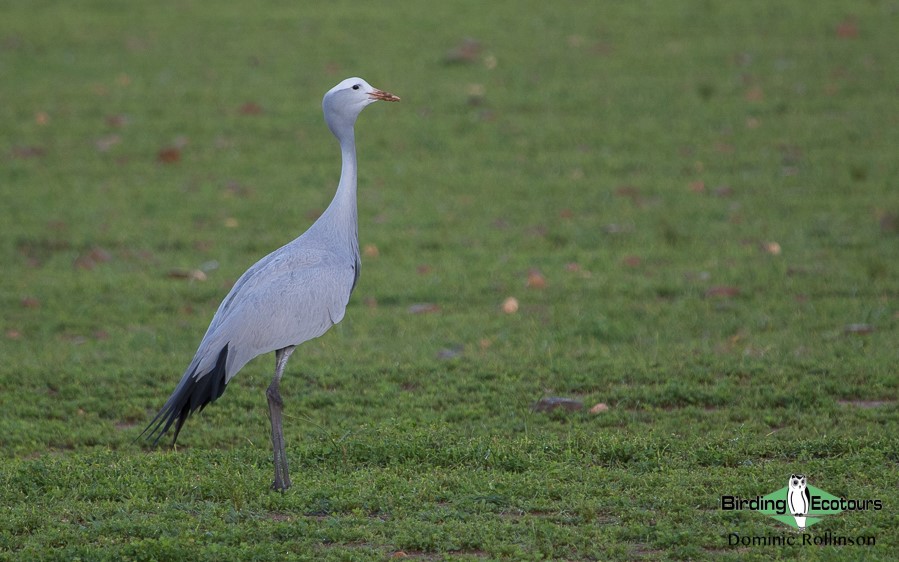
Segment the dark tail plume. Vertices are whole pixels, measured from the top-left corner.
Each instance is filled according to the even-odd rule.
[[[167,433],[171,426],[175,425],[174,435],[172,443],[174,445],[182,427],[189,416],[196,410],[202,411],[205,406],[219,398],[225,390],[226,384],[226,363],[229,345],[225,345],[220,352],[213,368],[207,373],[197,376],[196,370],[183,378],[163,407],[141,434],[157,445],[161,437]]]

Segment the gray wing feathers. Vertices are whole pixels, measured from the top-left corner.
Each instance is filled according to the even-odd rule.
[[[302,247],[295,241],[262,259],[242,275],[218,309],[192,361],[172,395],[143,433],[156,441],[175,424],[174,441],[187,418],[221,396],[227,383],[248,361],[261,354],[295,345],[321,335],[343,317],[357,270],[352,254],[344,255],[316,247]]]
[[[187,372],[205,372],[215,363],[215,355],[224,345],[230,345],[226,367],[226,382],[249,361],[258,355],[301,343],[321,335],[343,318],[355,278],[354,258],[337,255],[329,250],[292,248],[288,245],[260,260],[238,280],[218,309]]]

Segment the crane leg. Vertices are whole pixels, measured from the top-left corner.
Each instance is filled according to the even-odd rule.
[[[272,489],[282,492],[291,486],[291,482],[289,476],[287,459],[283,434],[282,419],[283,402],[279,392],[279,385],[285,367],[290,356],[294,350],[296,346],[289,346],[276,351],[276,360],[275,373],[272,381],[266,392],[269,408],[274,464],[274,480],[272,484]]]

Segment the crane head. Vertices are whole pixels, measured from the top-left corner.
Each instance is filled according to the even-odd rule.
[[[354,77],[342,81],[328,91],[323,98],[322,105],[326,120],[333,133],[339,138],[347,131],[352,129],[356,119],[365,107],[376,101],[399,101],[400,98],[390,93],[375,88],[362,78]]]

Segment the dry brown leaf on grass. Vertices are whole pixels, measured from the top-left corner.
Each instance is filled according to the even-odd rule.
[[[13,157],[20,159],[26,159],[42,157],[46,154],[46,149],[40,146],[16,146],[12,148],[11,153]]]
[[[264,111],[261,105],[254,102],[246,102],[239,107],[238,113],[242,115],[261,115]]]
[[[837,37],[841,39],[853,39],[858,37],[859,33],[858,22],[853,18],[846,18],[837,25],[835,31]]]
[[[728,142],[718,140],[714,144],[714,151],[725,154],[729,154],[734,152],[735,148],[733,144]]]
[[[593,415],[606,412],[609,410],[609,406],[604,403],[598,403],[591,407],[589,411]]]
[[[747,101],[754,102],[759,102],[763,101],[765,96],[764,91],[760,86],[754,86],[747,90],[744,97]]]
[[[502,311],[507,314],[513,314],[517,312],[519,308],[519,300],[511,296],[506,298],[503,302],[501,306]]]
[[[205,272],[199,269],[191,269],[175,268],[167,271],[167,277],[174,279],[187,279],[191,281],[206,281],[208,278]]]
[[[896,213],[888,211],[878,211],[876,214],[877,221],[883,233],[893,233],[891,234],[899,233],[899,213]]]
[[[127,115],[123,114],[114,114],[106,117],[105,121],[108,126],[114,128],[122,128],[128,124],[130,120]]]
[[[223,192],[226,197],[247,198],[251,196],[254,192],[253,188],[235,180],[228,180],[225,185]]]
[[[477,60],[478,56],[482,50],[482,46],[480,42],[474,38],[466,37],[461,40],[458,44],[447,52],[444,57],[444,62],[448,64],[461,63],[471,63]]]
[[[157,161],[166,164],[170,164],[179,162],[181,158],[181,151],[178,147],[166,147],[159,150],[157,154]]]
[[[189,142],[187,136],[178,136],[170,146],[164,147],[157,152],[157,161],[161,163],[171,164],[180,161],[183,149],[187,146]]]
[[[371,258],[377,258],[379,255],[379,250],[377,246],[373,244],[368,244],[364,246],[362,253],[364,257]]]
[[[621,185],[615,189],[614,194],[619,197],[630,199],[633,204],[639,206],[643,206],[644,198],[639,188],[632,185]]]
[[[547,286],[547,282],[544,276],[538,269],[535,268],[530,270],[529,271],[527,276],[526,285],[528,288],[537,289],[542,289]]]
[[[730,298],[738,296],[740,293],[740,288],[733,286],[714,286],[707,289],[705,293],[705,298]]]
[[[639,267],[642,263],[642,259],[638,256],[632,255],[628,255],[630,256],[625,256],[622,260],[622,264],[630,268],[635,268]]]
[[[73,263],[74,267],[78,269],[91,270],[95,268],[97,264],[111,261],[113,257],[111,253],[103,248],[96,246],[89,251],[78,256]]]
[[[782,251],[780,244],[775,241],[771,241],[767,242],[763,242],[761,246],[763,251],[769,254],[774,255],[780,255]]]

